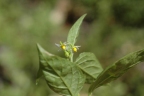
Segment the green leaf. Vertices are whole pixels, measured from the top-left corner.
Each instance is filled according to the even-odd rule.
[[[83,71],[86,76],[86,83],[90,83],[89,84],[94,82],[99,74],[103,71],[103,69],[99,62],[93,53],[87,52],[83,52],[85,53],[81,53],[78,58],[77,58],[75,63],[77,64],[79,68]]]
[[[129,69],[135,65],[139,63],[144,61],[144,49],[136,52],[134,52],[129,54],[124,57],[116,62],[112,65],[107,68],[101,73],[93,84],[92,83],[89,89],[89,94],[90,94],[89,96],[91,95],[94,90],[95,89],[105,84],[109,83],[114,80],[121,76],[122,75]]]
[[[83,20],[86,15],[85,13],[84,15],[79,18],[71,28],[68,35],[67,40],[67,42],[73,45],[75,44],[76,40],[77,37],[79,32],[79,28]]]
[[[38,44],[37,43],[37,47],[39,55],[39,61],[40,59],[39,64],[39,69],[37,74],[36,85],[38,84],[39,78],[43,76],[42,69],[43,68],[46,66],[47,66],[47,64],[44,57],[42,56],[47,56],[47,58],[52,58],[50,57],[55,56],[46,51]],[[42,53],[44,54],[41,54]]]
[[[40,61],[42,66],[41,69],[44,76],[48,85],[51,89],[57,93],[58,93],[65,96],[78,96],[79,91],[81,90],[84,84],[85,80],[85,76],[82,72],[76,65],[75,63],[71,62],[66,59],[56,56],[49,56],[47,53],[46,55],[44,49],[42,52],[40,49],[39,54],[41,58],[40,57]]]

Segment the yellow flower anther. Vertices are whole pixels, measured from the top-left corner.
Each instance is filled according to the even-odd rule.
[[[66,48],[66,46],[65,45],[61,45],[61,47],[64,51]]]
[[[77,52],[77,48],[75,47],[73,47],[73,51],[76,52]]]

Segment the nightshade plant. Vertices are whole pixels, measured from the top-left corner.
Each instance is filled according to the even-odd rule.
[[[42,76],[44,76],[48,86],[55,92],[63,96],[80,96],[79,92],[81,90],[85,83],[90,84],[90,87],[88,92],[88,96],[92,96],[92,92],[97,88],[111,82],[119,77],[123,74],[129,69],[133,66],[143,61],[144,61],[144,49],[129,54],[117,61],[113,64],[104,69],[104,71],[101,65],[93,53],[89,52],[84,52],[80,54],[78,58],[74,61],[73,60],[73,56],[75,52],[77,52],[80,46],[75,46],[76,39],[78,35],[79,28],[86,14],[84,14],[84,15],[80,17],[72,27],[69,32],[66,42],[61,42],[60,40],[60,44],[55,45],[59,47],[64,51],[66,59],[52,54],[43,49],[38,43],[37,46],[39,54],[39,69],[37,75],[37,81]]]

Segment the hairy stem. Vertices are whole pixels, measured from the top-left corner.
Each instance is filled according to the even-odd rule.
[[[73,62],[73,52],[71,51],[70,57],[70,61]]]

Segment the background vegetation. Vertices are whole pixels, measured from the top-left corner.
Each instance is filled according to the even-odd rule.
[[[38,55],[36,47],[36,43],[40,43],[45,49],[54,54],[63,56],[63,52],[58,49],[55,45],[55,43],[59,43],[59,41],[66,41],[68,31],[75,21],[83,14],[87,13],[87,16],[84,21],[81,27],[80,33],[77,44],[81,46],[79,51],[76,53],[76,58],[80,52],[86,51],[90,52],[94,52],[104,68],[128,53],[144,48],[144,1],[142,0],[77,0],[0,0],[0,96],[59,96],[51,91],[42,79],[36,87],[35,83],[36,75],[38,68]],[[144,96],[144,74],[144,63],[141,63],[133,68],[124,75],[119,79],[107,86],[101,87],[95,91],[95,96]],[[85,96],[86,90],[89,85],[85,85],[82,92],[81,91],[81,96]]]

